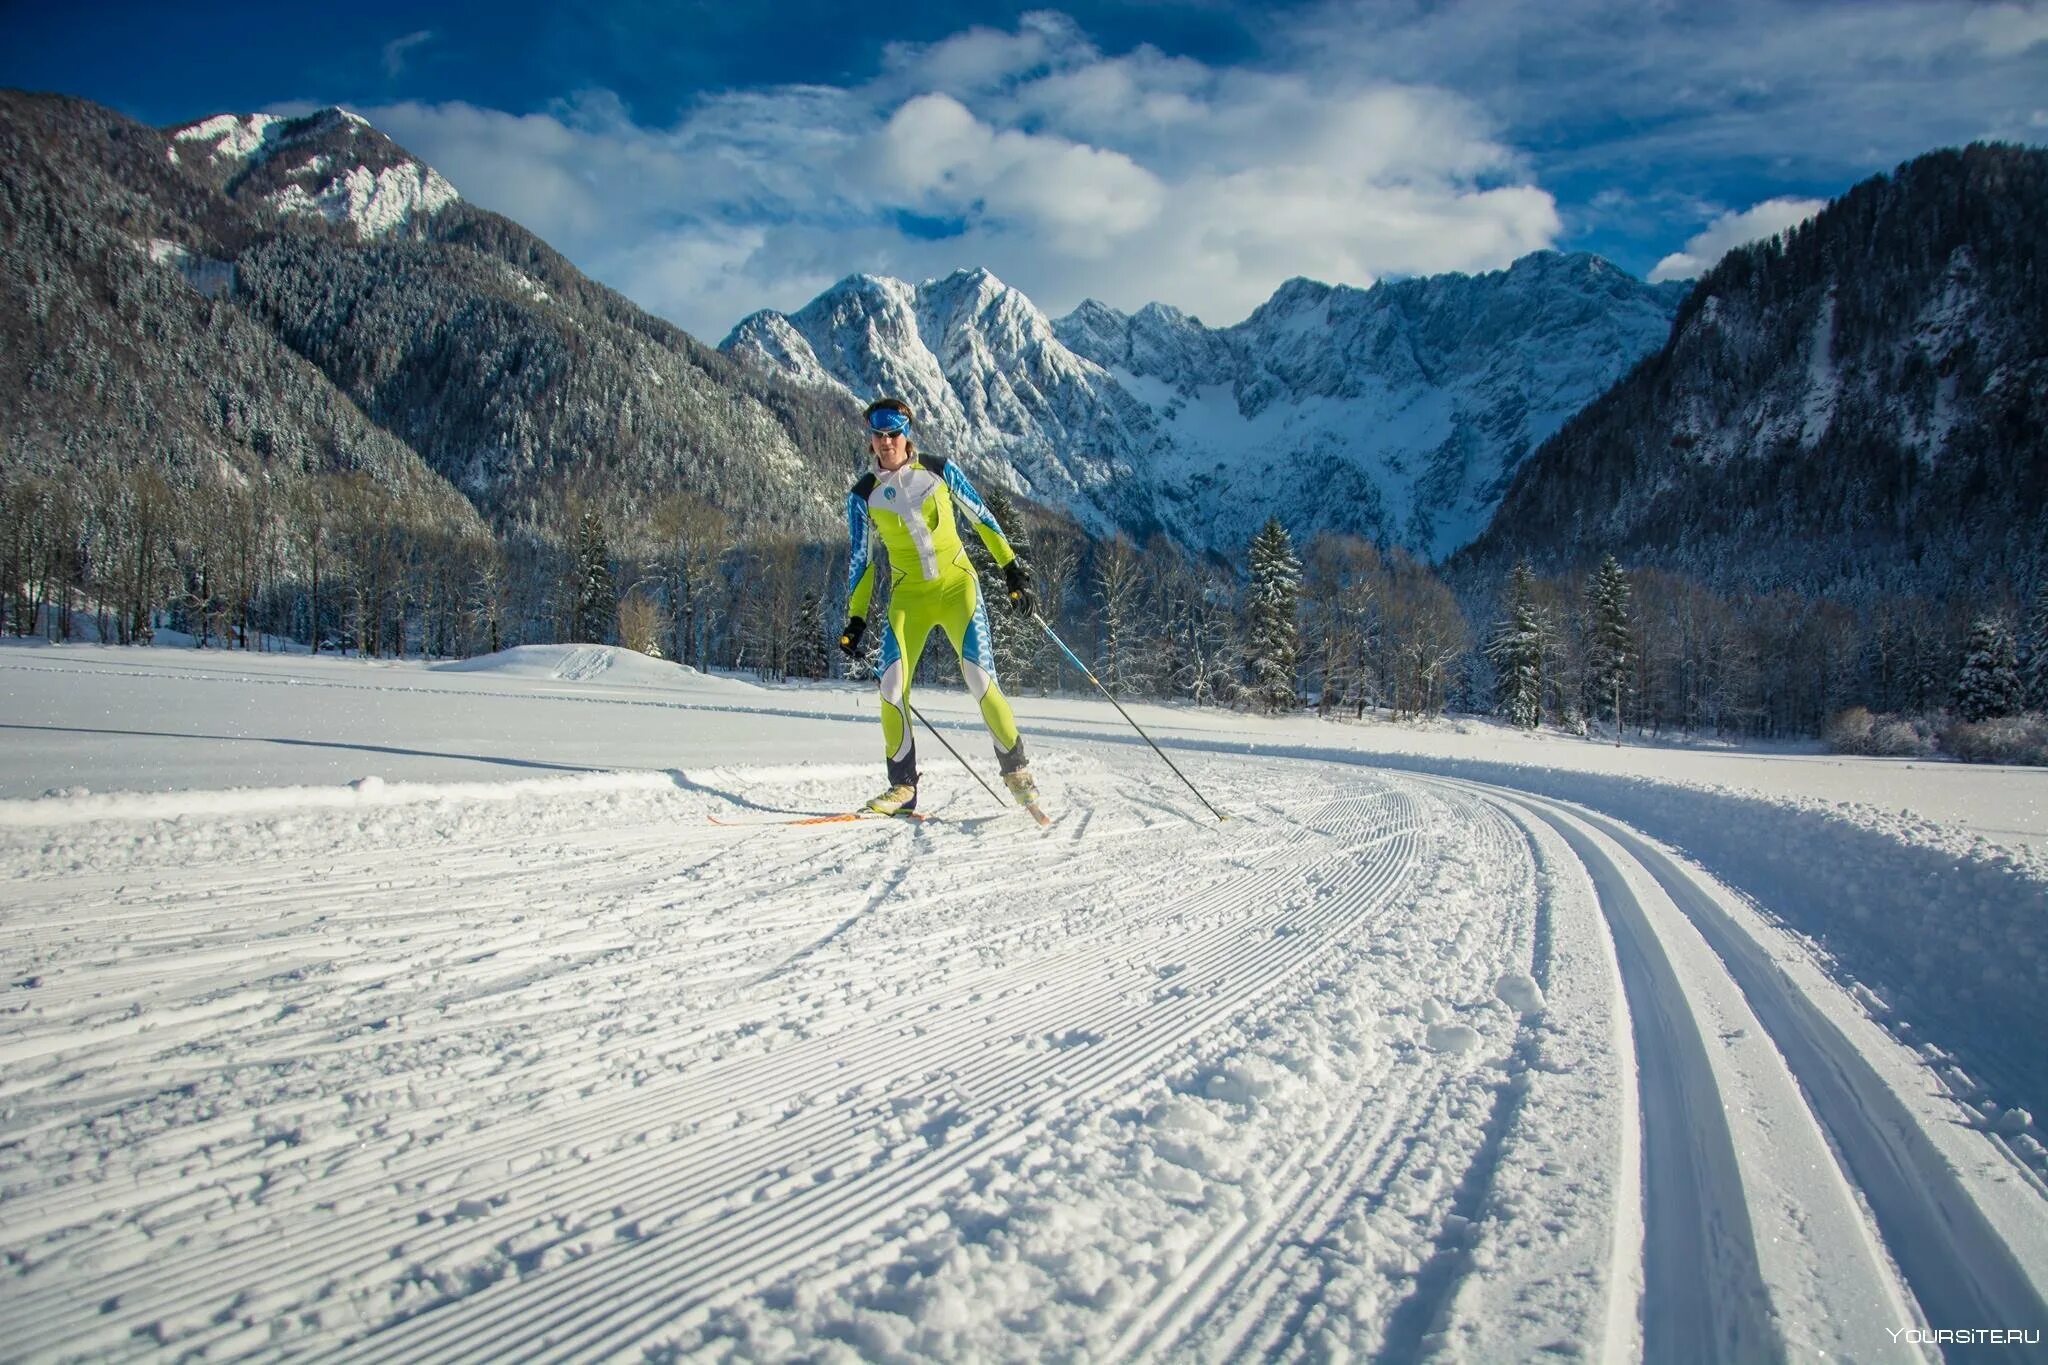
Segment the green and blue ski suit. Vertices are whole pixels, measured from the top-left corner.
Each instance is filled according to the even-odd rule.
[[[934,627],[942,628],[957,652],[962,675],[993,737],[1002,771],[1010,772],[1024,764],[1024,750],[1012,709],[998,682],[990,627],[977,576],[964,548],[954,518],[955,503],[965,508],[999,568],[1017,557],[998,522],[962,471],[943,457],[917,453],[895,472],[877,469],[860,478],[849,493],[847,508],[851,543],[849,617],[867,618],[874,587],[873,541],[878,538],[887,551],[892,581],[881,648],[880,705],[890,782],[916,785],[917,771],[908,693],[927,636]]]

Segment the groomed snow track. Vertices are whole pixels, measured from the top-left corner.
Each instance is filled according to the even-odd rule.
[[[2024,1267],[1932,1134],[1836,1017],[1815,998],[1819,972],[1795,980],[1797,953],[1774,957],[1738,898],[1646,837],[1614,820],[1561,803],[1482,784],[1438,779],[1432,784],[1472,792],[1559,836],[1594,887],[1615,943],[1637,1047],[1645,1182],[1642,1323],[1644,1358],[1663,1362],[1808,1358],[1815,1309],[1832,1321],[1904,1329],[1926,1323],[1991,1325],[2048,1322],[2041,1280],[2048,1266]],[[1771,1285],[1804,1283],[1811,1293],[1792,1312],[1774,1301]],[[2005,1346],[1950,1346],[1946,1359],[2008,1358]],[[2035,1193],[2016,1171],[2013,1183],[2024,1199]],[[1870,1355],[1868,1337],[1849,1350]]]
[[[2007,1205],[1986,1207],[1983,1138],[1943,1122],[1835,981],[1711,876],[1613,818],[1499,786],[1314,763],[1187,759],[1196,780],[1236,793],[1242,820],[1211,827],[1133,752],[1101,745],[1042,763],[1062,821],[1046,834],[958,799],[946,824],[712,828],[706,813],[830,808],[850,776],[830,770],[712,773],[355,812],[308,811],[0,829],[19,878],[0,944],[35,1001],[0,1029],[0,1327],[9,1357],[585,1360],[803,1357],[1183,1359],[1348,1355],[1379,1360],[1937,1358],[1901,1335],[1919,1326],[2024,1327],[2045,1322],[2041,1191],[2015,1168]]]

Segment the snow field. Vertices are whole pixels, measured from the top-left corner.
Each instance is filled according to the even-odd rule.
[[[875,782],[868,717],[840,692],[769,692],[567,648],[467,670],[176,657],[169,675],[37,652],[9,696],[49,698],[10,729],[16,783],[64,786],[43,735],[160,727],[169,746],[282,745],[284,785],[0,800],[0,1269],[0,1331],[20,1358],[663,1359],[1520,1359],[1931,1358],[1892,1331],[2048,1318],[2048,1206],[2026,1094],[2043,1072],[2026,996],[2043,942],[2031,864],[1933,826],[1605,773],[1402,753],[1371,770],[1353,753],[1171,734],[1177,762],[1236,817],[1217,827],[1147,749],[1101,738],[1081,707],[1026,726],[1057,826],[1045,832],[928,760],[927,822],[790,827],[761,821],[841,809]],[[376,731],[326,733],[339,711],[385,718]],[[188,710],[192,698],[233,699],[232,726]],[[631,753],[638,770],[591,771],[590,756]],[[383,768],[322,783],[333,757]]]
[[[1501,1090],[1490,1070],[1521,1024],[1492,994],[1504,970],[1526,970],[1532,925],[1485,911],[1531,876],[1502,820],[1481,840],[1444,839],[1445,803],[1407,790],[1317,781],[1306,820],[1271,807],[1225,833],[1207,829],[1115,768],[1074,759],[1045,766],[1074,806],[1049,837],[1020,825],[734,830],[709,827],[701,783],[591,795],[585,782],[537,799],[397,807],[224,821],[208,848],[206,890],[190,894],[186,849],[148,838],[88,840],[112,866],[81,872],[68,828],[37,847],[18,829],[8,856],[47,857],[56,875],[30,896],[8,952],[39,980],[8,1079],[7,1238],[26,1353],[57,1356],[88,1337],[113,1356],[223,1348],[258,1330],[270,1346],[362,1339],[361,1355],[607,1353],[628,1342],[743,1353],[875,1333],[926,1354],[1016,1349],[1014,1309],[1033,1304],[1032,1341],[1099,1347],[1114,1323],[1134,1350],[1176,1339],[1355,1338],[1465,1235],[1443,1198],[1481,1144]],[[1433,1052],[1424,1015],[1439,997],[1485,1042]],[[83,902],[62,942],[21,952],[26,928]],[[830,768],[779,789],[796,806],[844,783]],[[918,1314],[897,1312],[903,1266],[918,1266]],[[1287,1292],[1332,1283],[1304,1317]],[[1289,1249],[1334,1238],[1306,1261]]]

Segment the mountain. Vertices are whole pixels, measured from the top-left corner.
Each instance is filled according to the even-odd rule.
[[[849,446],[845,405],[735,363],[592,281],[518,225],[464,202],[446,180],[357,116],[334,108],[299,118],[226,115],[163,131],[80,100],[0,91],[0,329],[0,449],[11,466],[52,470],[150,462],[182,482],[224,465],[249,478],[355,468],[433,499],[447,514],[558,539],[565,496],[580,487],[627,516],[666,492],[691,489],[726,509],[738,531],[837,532]]]
[[[1663,346],[1525,462],[1489,527],[1462,563],[1490,576],[1521,555],[1554,570],[1589,564],[1605,553],[1682,570],[1727,588],[1788,588],[1851,598],[1896,592],[1997,597],[2017,589],[2048,555],[2048,199],[2048,150],[1981,145],[1929,154],[1858,185],[1785,237],[1736,250],[1699,281]]]
[[[1645,285],[1594,256],[1536,252],[1501,272],[1385,282],[1366,290],[1293,279],[1241,324],[1218,330],[1160,303],[1128,315],[1091,299],[1055,322],[984,269],[915,285],[862,274],[845,280],[792,315],[762,311],[742,321],[720,346],[798,382],[854,399],[895,392],[916,406],[928,445],[975,458],[1020,492],[1070,507],[1084,523],[1143,535],[1162,529],[1194,547],[1234,554],[1268,516],[1279,515],[1299,536],[1325,529],[1353,532],[1439,556],[1475,535],[1523,457],[1665,337],[1685,287]]]
[[[1002,482],[1038,500],[1068,507],[1091,529],[1150,529],[1160,523],[1137,461],[1160,440],[1156,419],[1099,365],[1074,353],[1055,335],[1052,324],[1020,293],[981,269],[914,286],[870,274],[849,277],[792,316],[760,311],[741,322],[719,348],[800,383],[859,402],[885,393],[905,398],[918,413],[920,444],[941,452],[973,456],[994,467]]]
[[[180,486],[225,467],[243,479],[267,471],[359,470],[453,522],[475,524],[475,513],[406,444],[363,414],[314,363],[280,343],[274,332],[230,300],[234,259],[264,236],[265,222],[179,163],[171,136],[84,101],[0,91],[0,453],[11,470],[59,475],[76,485],[98,487],[136,463],[155,466]]]

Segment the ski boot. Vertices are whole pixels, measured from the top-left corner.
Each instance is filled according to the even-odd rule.
[[[1028,767],[1020,767],[1002,774],[1002,780],[1017,804],[1028,808],[1038,805],[1039,795],[1034,779]]]
[[[866,803],[864,809],[877,814],[894,816],[912,813],[916,805],[917,791],[914,785],[903,783],[895,783],[887,790]]]

